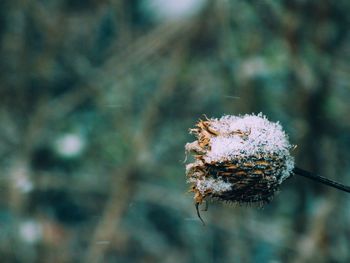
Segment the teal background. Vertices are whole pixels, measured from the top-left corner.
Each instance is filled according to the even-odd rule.
[[[202,216],[207,224],[204,228],[195,214],[192,194],[187,193],[184,144],[195,139],[187,132],[204,113],[209,117],[219,117],[226,114],[264,113],[272,121],[279,121],[289,135],[291,143],[297,145],[293,153],[299,166],[350,186],[350,68],[349,1],[266,0],[232,1],[72,0],[25,1],[15,0],[1,0],[0,5],[0,262],[257,262],[350,262],[350,195],[297,176],[287,179],[272,202],[261,209],[247,205],[238,206],[213,202]],[[175,9],[183,2],[192,3],[189,8]]]

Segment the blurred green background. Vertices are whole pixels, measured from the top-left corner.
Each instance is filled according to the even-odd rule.
[[[275,199],[262,209],[213,202],[202,216],[207,224],[204,228],[195,214],[192,194],[187,193],[184,163],[184,144],[195,139],[187,132],[201,116],[219,117],[225,114],[265,113],[271,121],[280,121],[297,148],[293,153],[299,166],[349,185],[350,169],[350,1],[264,0],[219,0],[119,0],[1,0],[0,5],[0,229],[0,262],[7,262],[231,262],[350,262],[350,195],[297,176],[285,181]]]

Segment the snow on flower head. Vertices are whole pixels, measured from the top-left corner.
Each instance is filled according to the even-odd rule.
[[[261,114],[255,115],[245,115],[241,117],[227,115],[219,119],[212,119],[212,128],[220,133],[221,136],[214,137],[211,141],[211,150],[206,157],[208,161],[219,161],[226,158],[232,158],[236,156],[246,157],[253,154],[257,154],[263,152],[267,153],[288,154],[291,146],[285,133],[279,123],[270,122],[265,116]]]

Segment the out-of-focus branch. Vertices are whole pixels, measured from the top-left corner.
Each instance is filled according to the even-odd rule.
[[[154,125],[149,125],[160,118],[159,106],[163,101],[175,91],[177,78],[183,62],[186,58],[185,53],[183,48],[186,47],[187,41],[181,41],[172,53],[171,63],[169,69],[170,74],[165,78],[159,89],[150,100],[140,119],[143,120],[142,127],[135,135],[131,143],[131,147],[134,151],[124,169],[122,169],[115,175],[112,181],[112,194],[107,202],[106,206],[103,213],[102,218],[94,231],[86,257],[85,262],[101,262],[108,247],[95,245],[100,241],[113,240],[115,235],[121,232],[118,228],[119,223],[126,208],[133,195],[133,189],[135,188],[136,178],[131,174],[137,171],[138,161],[143,154],[147,154],[148,145],[151,135],[154,130]]]

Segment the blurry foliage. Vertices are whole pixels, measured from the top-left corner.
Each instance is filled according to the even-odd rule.
[[[273,121],[281,121],[297,148],[294,153],[298,165],[350,185],[350,114],[350,70],[349,1],[312,1],[304,0],[282,1],[157,1],[153,0],[113,1],[80,0],[68,1],[35,1],[3,0],[0,4],[0,137],[1,174],[0,187],[0,262],[349,262],[350,232],[348,225],[350,218],[350,196],[300,178],[291,178],[284,183],[281,193],[264,209],[215,204],[204,214],[207,227],[202,227],[195,215],[192,197],[186,193],[184,169],[184,143],[194,139],[186,132],[204,114],[215,117],[225,114],[239,114],[262,111]]]

